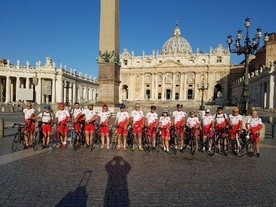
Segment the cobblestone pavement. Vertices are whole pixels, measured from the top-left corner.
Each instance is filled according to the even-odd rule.
[[[82,148],[75,152],[69,147],[65,149],[39,150],[40,153],[34,153],[31,149],[22,151],[22,158],[0,165],[0,206],[134,206],[276,206],[276,176],[275,140],[268,139],[261,149],[261,157],[237,157],[230,155],[226,157],[218,154],[211,157],[204,153],[198,152],[193,156],[188,152],[173,154],[140,152],[136,150],[133,152],[115,151],[97,148],[91,152],[87,149]],[[5,138],[0,141],[0,160],[7,155],[12,156],[16,154],[10,153],[11,135],[15,132],[7,125]],[[8,119],[13,120],[11,114]]]

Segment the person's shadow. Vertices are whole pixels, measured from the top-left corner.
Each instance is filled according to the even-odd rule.
[[[88,196],[86,189],[86,187],[91,176],[92,171],[85,171],[83,176],[78,186],[75,191],[71,192],[73,191],[68,192],[59,202],[60,203],[56,204],[56,207],[78,207],[86,207],[87,204],[86,204]]]
[[[124,206],[126,207],[130,205],[128,190],[127,178],[127,174],[130,172],[131,168],[130,164],[125,161],[122,157],[118,156],[116,156],[109,162],[105,165],[105,168],[108,174],[108,179],[106,187],[104,201],[104,205],[105,207],[116,206]]]

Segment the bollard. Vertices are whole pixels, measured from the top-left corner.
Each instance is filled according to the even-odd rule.
[[[272,139],[276,138],[276,117],[274,117],[272,125]]]
[[[3,118],[0,117],[0,138],[3,138],[4,136],[4,122]]]

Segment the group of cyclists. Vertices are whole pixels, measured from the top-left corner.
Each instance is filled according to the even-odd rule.
[[[35,120],[40,119],[42,124],[43,140],[43,148],[49,147],[50,135],[53,123],[56,124],[60,137],[61,148],[67,147],[67,143],[69,127],[69,122],[73,123],[74,130],[77,134],[80,130],[84,130],[85,143],[85,147],[91,146],[95,135],[95,123],[99,123],[99,131],[101,139],[101,148],[109,149],[111,144],[110,129],[111,126],[116,126],[116,131],[118,138],[116,150],[127,150],[127,136],[129,132],[129,126],[131,127],[133,136],[133,143],[137,142],[138,150],[143,151],[142,138],[142,134],[146,132],[147,138],[154,151],[156,144],[156,139],[157,133],[161,133],[163,151],[170,152],[171,129],[174,128],[175,134],[179,137],[179,141],[174,147],[182,152],[188,145],[187,139],[185,133],[186,130],[193,129],[196,142],[196,149],[200,150],[199,145],[199,138],[201,134],[202,143],[206,142],[207,137],[213,137],[221,133],[226,133],[229,138],[230,142],[235,140],[237,135],[243,131],[243,117],[239,114],[239,110],[236,106],[232,108],[232,112],[229,116],[223,111],[223,107],[218,107],[216,113],[212,115],[210,109],[205,109],[205,114],[199,117],[193,109],[188,114],[183,111],[183,104],[176,104],[176,110],[171,113],[171,118],[167,109],[162,111],[162,115],[159,117],[156,111],[156,106],[151,106],[149,112],[145,114],[141,109],[140,104],[135,104],[135,108],[131,113],[127,112],[125,104],[119,104],[120,111],[116,114],[115,122],[110,123],[111,114],[107,105],[103,105],[101,112],[97,113],[94,109],[93,103],[88,103],[86,109],[82,109],[77,101],[74,105],[74,108],[69,111],[65,109],[65,104],[62,102],[58,104],[58,110],[54,115],[51,111],[51,107],[48,105],[45,106],[44,111],[36,115],[31,103],[27,103],[23,113],[24,120],[26,125],[24,130],[25,148],[31,147],[33,140],[33,134],[35,127]],[[256,145],[255,150],[258,157],[260,156],[259,142],[260,138],[260,132],[263,127],[263,124],[256,111],[254,109],[245,126],[249,133],[251,139],[255,141]],[[136,149],[134,144],[131,145],[132,150]],[[30,134],[29,140],[27,134]]]

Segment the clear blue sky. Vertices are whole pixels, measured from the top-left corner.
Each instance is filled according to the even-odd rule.
[[[69,68],[74,68],[90,75],[97,76],[98,70],[96,60],[98,53],[100,7],[100,0],[0,0],[0,18],[1,22],[0,37],[0,57],[8,59],[15,64],[18,59],[25,64],[27,60],[33,65],[39,60],[45,63],[45,57],[49,56],[53,58],[57,65],[61,63]],[[220,42],[226,47],[227,34],[236,35],[236,31],[240,28],[244,30],[244,19],[250,16],[252,24],[250,32],[252,37],[256,28],[260,26],[264,32],[276,32],[276,0],[234,0],[228,1],[216,0],[120,0],[120,51],[127,47],[130,51],[134,50],[136,55],[141,55],[143,50],[150,55],[153,49],[160,49],[167,39],[172,35],[177,19],[183,35],[190,43],[194,51],[198,48],[208,53],[210,47],[216,47]],[[237,64],[242,58],[232,54],[230,59]]]

